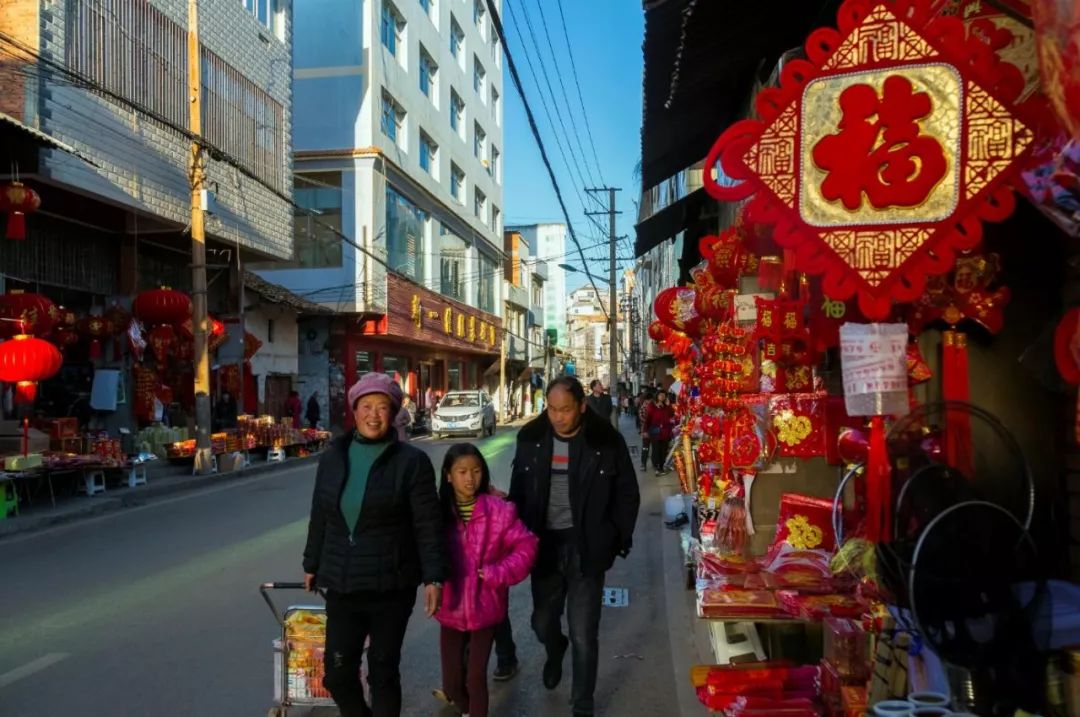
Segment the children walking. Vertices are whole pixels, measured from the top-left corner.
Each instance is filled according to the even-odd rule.
[[[446,548],[450,561],[450,576],[443,588],[441,606],[435,616],[441,625],[440,638],[443,689],[435,691],[435,697],[452,704],[466,716],[488,717],[487,668],[496,628],[507,614],[509,587],[522,581],[528,576],[537,555],[538,540],[518,518],[513,504],[490,494],[490,473],[482,454],[474,445],[463,443],[452,446],[446,454],[441,473],[440,496],[446,524]]]

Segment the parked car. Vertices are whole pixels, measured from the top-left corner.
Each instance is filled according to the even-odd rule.
[[[431,429],[435,440],[448,435],[474,434],[477,438],[487,435],[491,435],[495,432],[496,421],[495,408],[488,394],[480,390],[450,391],[442,399],[432,418]]]

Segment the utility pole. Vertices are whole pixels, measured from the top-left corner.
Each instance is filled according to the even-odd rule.
[[[213,458],[210,439],[211,418],[210,397],[209,362],[207,339],[207,296],[205,231],[202,193],[205,185],[206,155],[200,142],[202,101],[201,82],[201,57],[198,27],[198,0],[188,0],[188,42],[189,128],[194,138],[190,150],[189,176],[191,188],[191,214],[190,227],[192,243],[192,320],[194,337],[195,367],[194,381],[196,444],[194,469],[196,473],[205,474],[213,471]]]
[[[589,215],[607,214],[609,219],[609,301],[608,305],[609,333],[609,392],[611,396],[613,408],[611,418],[612,424],[618,428],[618,397],[616,392],[618,377],[617,371],[618,363],[618,330],[617,317],[618,313],[616,268],[617,248],[617,241],[615,220],[617,212],[615,208],[615,193],[621,189],[610,187],[602,188],[586,188],[590,194],[607,191],[608,195],[608,212],[585,212]]]
[[[499,389],[498,393],[499,397],[498,412],[500,423],[506,423],[506,410],[507,402],[505,373],[507,350],[508,331],[506,327],[505,310],[505,301],[504,303],[504,314],[502,334],[500,345],[499,378]]]

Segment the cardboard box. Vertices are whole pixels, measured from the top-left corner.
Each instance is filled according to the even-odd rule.
[[[21,454],[23,450],[23,429],[21,423],[17,421],[0,421],[0,456]],[[28,453],[38,453],[48,450],[50,446],[48,434],[31,427],[28,432],[29,442]]]

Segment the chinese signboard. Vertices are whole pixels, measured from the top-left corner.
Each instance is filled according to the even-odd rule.
[[[499,318],[422,288],[411,282],[391,274],[387,277],[388,291],[388,311],[387,334],[442,345],[447,347],[492,353],[498,351],[500,338],[501,322]]]

